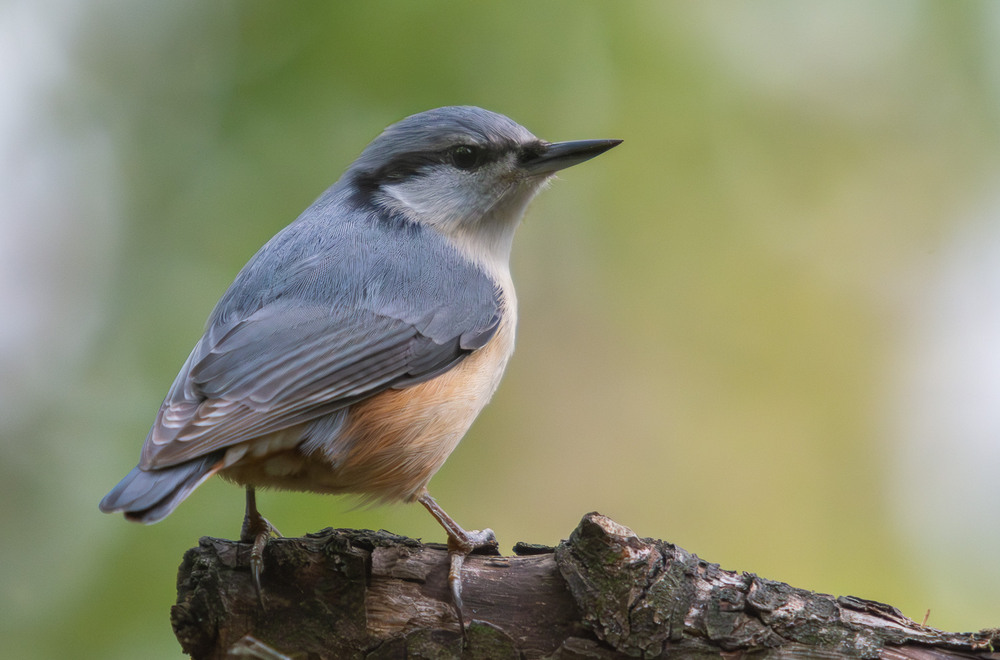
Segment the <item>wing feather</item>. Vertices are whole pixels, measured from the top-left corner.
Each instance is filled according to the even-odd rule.
[[[190,367],[182,370],[158,414],[143,451],[142,468],[149,469],[178,464],[240,442],[309,421],[388,388],[409,386],[438,374],[471,352],[461,347],[459,335],[442,345],[422,335],[413,325],[397,319],[354,311],[349,316],[314,306],[311,310],[295,309],[300,318],[312,313],[312,319],[284,327],[281,313],[260,314],[223,336],[221,343],[208,349],[199,345],[191,355],[205,354],[201,360],[189,360]]]

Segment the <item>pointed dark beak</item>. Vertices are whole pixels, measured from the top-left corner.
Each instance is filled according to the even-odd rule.
[[[620,144],[623,140],[615,139],[603,139],[601,140],[584,140],[560,142],[540,145],[540,149],[521,162],[521,166],[524,170],[533,175],[550,174],[583,162],[599,155]]]

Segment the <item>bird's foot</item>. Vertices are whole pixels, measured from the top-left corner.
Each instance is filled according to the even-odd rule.
[[[263,609],[263,602],[261,578],[264,568],[263,553],[267,543],[272,535],[280,537],[281,535],[277,528],[261,515],[256,506],[255,491],[251,486],[246,488],[246,510],[240,536],[241,542],[252,543],[250,561],[251,571],[258,600]]]
[[[476,530],[464,530],[458,529],[462,534],[453,535],[449,532],[448,547],[450,565],[448,579],[452,598],[457,612],[459,623],[464,635],[465,627],[464,622],[462,592],[462,577],[461,572],[466,557],[475,550],[483,548],[489,548],[495,551],[498,547],[498,542],[492,529]]]
[[[444,528],[448,537],[449,569],[448,579],[451,594],[462,634],[465,637],[465,623],[463,611],[462,588],[462,570],[466,557],[476,549],[488,548],[496,552],[499,544],[492,529],[476,530],[464,530],[442,509],[430,495],[426,492],[417,499]]]

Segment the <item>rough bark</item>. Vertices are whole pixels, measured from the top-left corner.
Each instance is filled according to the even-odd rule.
[[[178,575],[178,602],[172,609],[172,624],[184,651],[196,658],[491,658],[611,659],[628,657],[739,658],[1000,658],[1000,630],[953,634],[918,625],[891,606],[855,598],[818,594],[750,574],[727,571],[667,542],[641,538],[608,518],[594,513],[586,515],[569,539],[555,548],[518,544],[512,557],[473,555],[466,562],[464,572],[465,614],[468,624],[464,641],[448,596],[446,548],[382,532],[328,529],[302,538],[272,539],[265,548],[262,602],[258,600],[249,569],[250,545],[207,537],[186,553]]]

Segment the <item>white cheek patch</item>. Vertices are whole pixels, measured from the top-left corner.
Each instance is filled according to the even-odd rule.
[[[382,186],[383,195],[389,198],[391,207],[420,222],[439,227],[447,231],[446,227],[455,226],[472,217],[480,216],[493,201],[497,191],[490,190],[478,177],[446,167],[439,167],[408,180]]]

